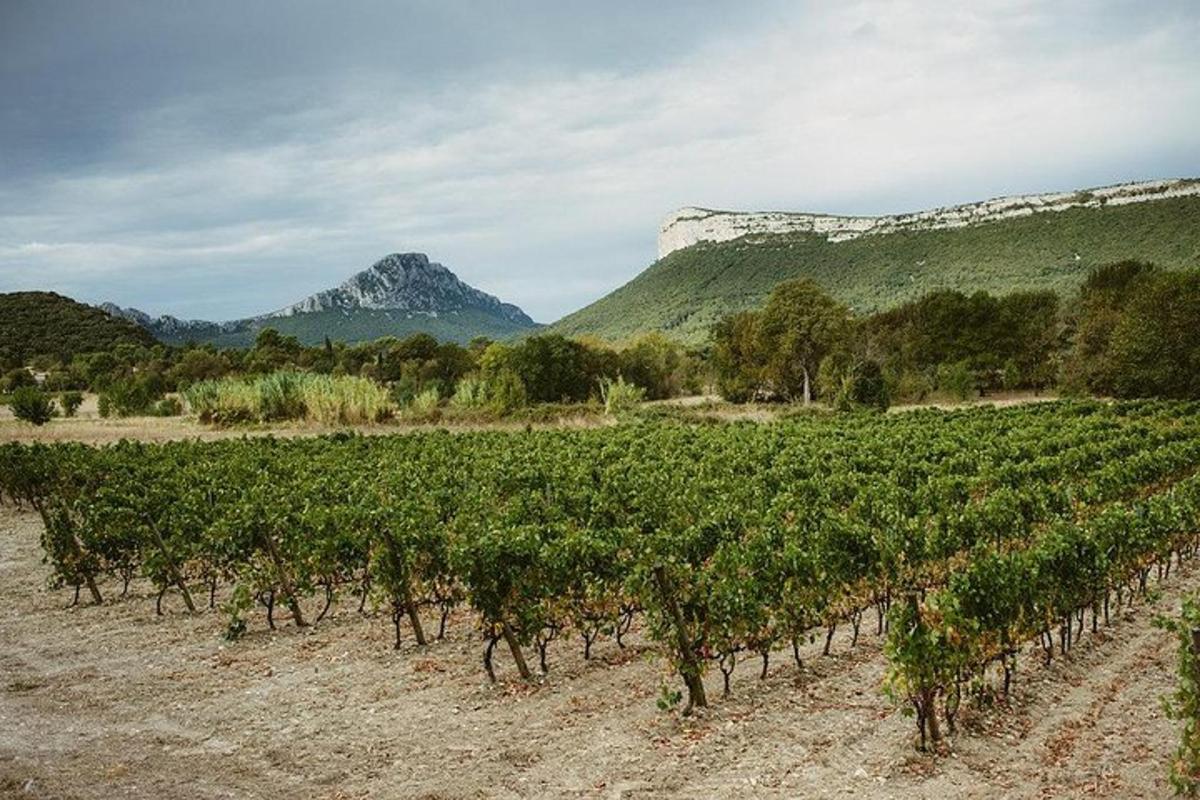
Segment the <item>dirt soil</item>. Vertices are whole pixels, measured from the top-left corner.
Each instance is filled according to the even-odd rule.
[[[535,687],[519,683],[504,653],[499,654],[500,684],[488,685],[479,660],[482,646],[468,613],[452,618],[447,639],[420,649],[410,640],[394,652],[388,615],[360,616],[350,598],[322,623],[303,633],[287,625],[271,634],[261,616],[250,619],[250,634],[236,643],[225,642],[220,612],[185,615],[177,598],[167,598],[167,615],[157,618],[149,587],[135,585],[125,600],[110,582],[105,605],[70,608],[71,591],[47,589],[48,569],[40,560],[36,514],[0,507],[0,796],[27,798],[354,798],[695,797],[1049,798],[1054,797],[1161,798],[1171,795],[1165,772],[1178,732],[1160,710],[1159,697],[1172,689],[1175,652],[1170,636],[1150,625],[1154,614],[1176,610],[1181,592],[1200,586],[1200,570],[1190,567],[1164,584],[1157,605],[1135,607],[1097,636],[1087,634],[1071,655],[1044,669],[1033,652],[1022,655],[1010,709],[965,710],[950,753],[938,758],[917,754],[912,745],[915,726],[879,692],[885,664],[871,619],[857,647],[839,630],[831,657],[820,656],[821,640],[802,651],[809,669],[800,683],[790,657],[776,653],[767,680],[758,680],[758,659],[740,664],[729,697],[722,700],[719,671],[707,677],[712,709],[691,720],[655,708],[663,669],[636,640],[625,650],[605,640],[585,662],[577,639],[552,644],[549,675]]]
[[[57,417],[40,427],[17,421],[6,407],[0,405],[0,443],[11,442],[79,442],[95,445],[111,444],[124,439],[153,442],[193,439],[209,441],[223,439],[260,436],[291,437],[320,435],[349,430],[365,435],[387,435],[423,430],[445,429],[454,432],[489,430],[521,431],[531,429],[600,427],[613,424],[612,420],[600,416],[564,418],[555,421],[530,423],[512,420],[489,422],[446,420],[435,422],[393,421],[370,425],[336,426],[305,422],[281,422],[220,427],[201,423],[192,416],[159,417],[100,418],[97,414],[67,419]]]

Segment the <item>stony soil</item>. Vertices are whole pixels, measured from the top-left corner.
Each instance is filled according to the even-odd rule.
[[[586,663],[574,639],[551,646],[549,675],[536,687],[520,684],[501,653],[499,685],[486,683],[470,614],[452,619],[447,639],[419,649],[411,641],[393,651],[388,617],[361,617],[350,600],[307,633],[284,625],[274,634],[256,617],[244,640],[226,643],[219,611],[186,616],[175,599],[160,618],[144,585],[99,607],[69,607],[71,591],[49,591],[37,541],[41,523],[33,513],[0,510],[0,796],[30,798],[233,798],[720,797],[1037,798],[1064,797],[1160,798],[1170,795],[1165,773],[1177,730],[1160,712],[1159,698],[1173,686],[1174,644],[1150,619],[1177,606],[1181,592],[1200,586],[1200,569],[1171,578],[1155,606],[1137,606],[1095,637],[1087,635],[1070,656],[1044,669],[1032,652],[1023,657],[1010,709],[967,710],[950,753],[939,758],[919,755],[912,746],[913,725],[879,692],[884,663],[871,621],[857,647],[839,630],[831,657],[820,656],[820,640],[803,651],[809,667],[801,682],[789,657],[777,653],[766,680],[759,681],[757,659],[739,666],[731,698],[720,698],[720,674],[709,675],[712,710],[690,720],[655,708],[663,667],[637,639],[625,650],[606,640]]]

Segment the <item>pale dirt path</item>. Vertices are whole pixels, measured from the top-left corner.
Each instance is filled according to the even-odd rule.
[[[301,422],[266,423],[222,428],[204,424],[191,416],[110,418],[88,417],[67,419],[56,418],[40,428],[18,421],[0,416],[0,444],[11,442],[31,443],[78,442],[95,445],[111,444],[126,439],[147,442],[162,442],[193,439],[207,441],[236,438],[270,436],[285,438],[312,436],[349,431],[365,435],[384,435],[444,429],[454,432],[468,432],[484,430],[521,431],[532,429],[567,429],[601,427],[613,424],[613,420],[601,416],[565,417],[556,421],[531,423],[515,420],[480,422],[448,419],[436,422],[393,421],[370,425],[340,426]]]
[[[949,758],[920,757],[910,746],[913,727],[878,691],[884,664],[870,620],[856,649],[839,630],[831,658],[819,656],[820,640],[803,651],[810,670],[799,688],[789,655],[776,654],[767,681],[757,680],[757,659],[740,665],[730,699],[721,699],[719,672],[707,680],[713,708],[703,719],[684,721],[655,709],[661,667],[646,652],[602,642],[593,661],[584,662],[574,641],[552,645],[550,678],[537,689],[517,685],[502,658],[500,687],[486,685],[469,615],[458,616],[446,642],[393,652],[386,618],[361,619],[349,604],[308,634],[285,627],[272,636],[261,618],[251,619],[251,634],[237,644],[224,643],[219,613],[186,617],[170,599],[168,616],[155,618],[151,595],[67,610],[69,591],[47,591],[37,541],[40,523],[34,515],[0,509],[0,797],[53,798],[763,797],[998,798],[1170,796],[1164,772],[1177,732],[1159,710],[1158,697],[1172,688],[1174,651],[1168,635],[1150,626],[1151,610],[1137,606],[1106,635],[1085,638],[1069,658],[1043,670],[1032,653],[1022,659],[1012,712],[963,712],[963,729]],[[1167,583],[1157,611],[1174,609],[1181,589],[1200,586],[1200,570]]]

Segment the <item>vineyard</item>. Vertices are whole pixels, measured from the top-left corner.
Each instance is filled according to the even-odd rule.
[[[886,637],[886,690],[914,713],[921,746],[934,746],[954,727],[962,703],[1007,695],[1026,645],[1037,642],[1047,664],[1149,590],[1149,582],[1195,554],[1200,530],[1200,406],[1191,403],[1077,403],[899,415],[806,416],[772,425],[639,423],[597,430],[449,433],[112,445],[6,445],[0,448],[0,491],[5,501],[36,510],[44,524],[42,544],[55,586],[72,588],[77,601],[105,602],[142,578],[156,587],[158,609],[223,610],[227,637],[237,639],[252,625],[320,627],[334,603],[349,601],[395,639],[431,644],[466,607],[479,628],[482,670],[494,682],[506,668],[525,680],[553,672],[556,659],[590,657],[598,639],[622,641],[635,628],[672,667],[683,687],[653,687],[663,708],[709,706],[703,675],[718,670],[726,694],[738,660],[757,659],[765,677],[774,657],[789,659],[803,679],[802,644],[830,640],[843,627],[856,643],[863,626]]]

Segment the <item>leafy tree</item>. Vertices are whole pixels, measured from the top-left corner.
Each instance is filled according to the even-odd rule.
[[[1100,268],[1092,272],[1082,285],[1074,321],[1074,330],[1071,350],[1064,368],[1064,376],[1068,384],[1075,385],[1081,390],[1104,394],[1113,392],[1117,370],[1111,359],[1111,346],[1114,332],[1120,323],[1127,303],[1156,272],[1152,265],[1134,261],[1124,261]]]
[[[524,383],[516,372],[506,368],[499,371],[488,379],[487,385],[488,399],[494,410],[500,414],[506,414],[525,406],[528,398]]]
[[[10,392],[23,387],[29,387],[37,385],[33,376],[27,369],[20,367],[10,370],[2,379],[0,388]]]
[[[619,354],[619,372],[628,380],[644,389],[649,399],[663,399],[681,394],[688,380],[687,373],[698,368],[688,357],[682,347],[661,333],[655,332],[641,336]]]
[[[880,365],[872,360],[863,360],[856,363],[845,377],[836,397],[836,405],[842,409],[867,408],[882,411],[886,410],[890,403],[888,391]]]
[[[247,355],[247,367],[251,372],[266,373],[273,372],[290,365],[296,365],[304,350],[296,337],[283,335],[273,328],[267,327],[258,332],[253,349]]]
[[[60,406],[65,417],[74,417],[83,401],[83,396],[81,392],[77,391],[67,391],[60,394],[59,399]]]
[[[1112,331],[1106,361],[1113,393],[1121,397],[1153,396],[1186,399],[1200,398],[1200,274],[1192,272],[1163,272],[1138,282]]]
[[[168,381],[173,385],[181,388],[200,381],[220,379],[232,371],[232,365],[227,355],[203,348],[192,348],[185,351],[168,373]]]
[[[11,410],[17,419],[38,426],[43,425],[51,419],[54,411],[52,402],[48,396],[38,388],[31,386],[22,386],[13,392],[11,400]]]
[[[753,399],[761,384],[765,366],[759,333],[760,313],[747,311],[727,316],[714,326],[712,335],[714,340],[713,364],[718,390],[723,397],[734,402],[744,402]]]
[[[96,390],[102,389],[111,381],[119,377],[121,366],[112,352],[95,352],[84,359],[80,367],[88,386]]]
[[[151,377],[138,377],[113,381],[100,395],[100,416],[108,416],[114,414],[121,417],[141,415],[150,413],[155,402],[161,398],[163,392]]]
[[[941,365],[938,370],[938,388],[952,397],[961,400],[965,400],[974,396],[977,391],[976,375],[967,361],[959,361]]]
[[[772,292],[763,310],[759,328],[760,347],[764,357],[764,377],[773,390],[788,399],[802,397],[805,404],[811,403],[812,385],[822,359],[837,345],[846,343],[852,334],[851,314],[847,307],[831,298],[812,281],[802,279],[781,284]]]
[[[581,401],[588,399],[598,376],[591,371],[586,345],[555,334],[531,337],[509,349],[504,359],[504,366],[519,375],[530,400],[536,402]]]

